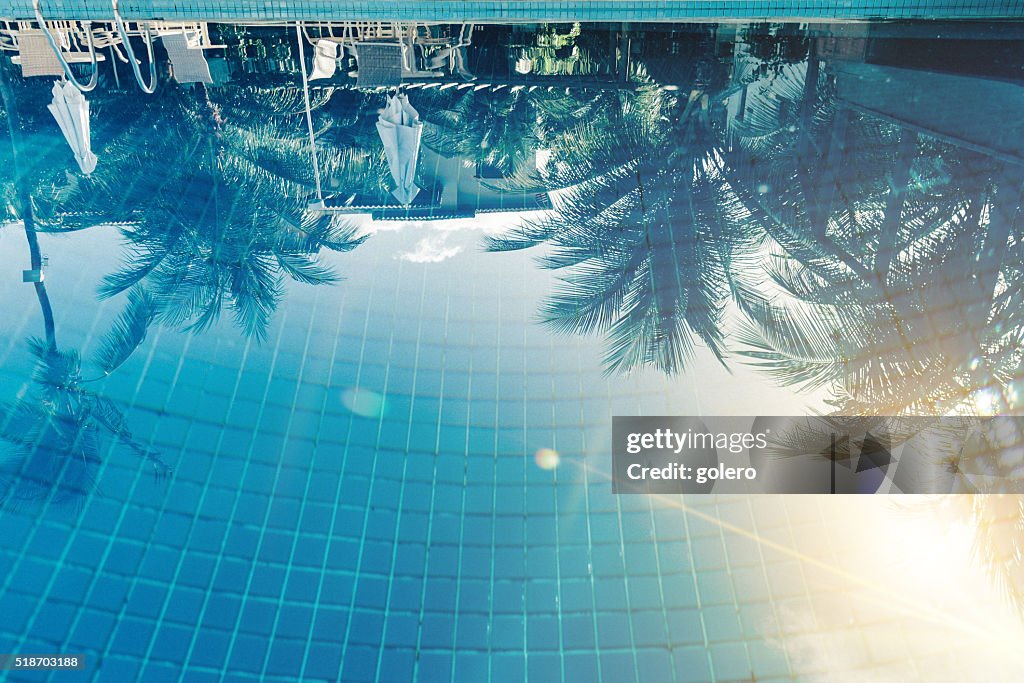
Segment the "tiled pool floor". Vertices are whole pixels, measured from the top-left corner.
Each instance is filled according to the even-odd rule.
[[[693,68],[694,96],[673,83],[573,91],[578,111],[606,111],[601,140],[636,142],[621,197],[598,183],[591,197],[572,195],[573,182],[552,190],[556,206],[618,219],[639,205],[644,231],[623,220],[597,235],[582,229],[530,249],[487,253],[485,237],[508,234],[522,216],[479,212],[470,220],[354,221],[370,238],[349,252],[312,249],[344,279],[316,287],[267,226],[294,201],[305,207],[307,158],[277,158],[272,184],[246,131],[264,134],[288,152],[306,144],[296,73],[246,71],[224,89],[184,89],[166,79],[149,109],[107,82],[92,98],[94,146],[119,174],[86,183],[45,107],[49,94],[17,82],[24,148],[39,217],[55,198],[79,197],[54,223],[90,216],[92,197],[114,197],[102,210],[126,217],[123,232],[104,224],[69,234],[38,233],[53,329],[30,272],[24,225],[13,217],[0,228],[0,373],[2,490],[37,492],[30,474],[43,478],[43,504],[7,505],[0,516],[0,652],[85,654],[85,671],[6,674],[16,681],[561,681],[722,683],[804,681],[1015,681],[1021,679],[1022,624],[974,563],[963,519],[941,525],[933,508],[909,511],[883,497],[613,495],[609,481],[612,415],[783,415],[823,410],[848,378],[803,389],[778,386],[757,362],[720,362],[701,342],[678,374],[665,374],[650,357],[610,372],[612,325],[560,331],[540,320],[556,291],[583,310],[588,280],[614,284],[619,271],[538,267],[540,255],[569,258],[567,244],[605,256],[634,250],[632,262],[669,254],[629,296],[670,301],[648,307],[655,323],[727,268],[756,270],[801,259],[834,275],[819,248],[847,240],[875,260],[892,232],[870,229],[906,193],[928,209],[907,211],[908,224],[947,210],[935,233],[935,261],[962,256],[973,280],[998,275],[980,325],[948,338],[990,351],[972,335],[1002,324],[1002,294],[1021,277],[1015,261],[993,258],[987,235],[1002,230],[1000,248],[1019,254],[1019,148],[1013,134],[1023,105],[1013,78],[980,78],[971,59],[935,70],[935,83],[982,79],[979,121],[1007,120],[1005,128],[981,132],[961,106],[917,124],[900,122],[892,87],[857,90],[855,78],[878,69],[922,89],[922,71],[883,63],[822,71],[820,98],[805,57],[757,77],[728,62],[703,26],[650,44],[707,53],[706,70]],[[682,213],[678,182],[733,150],[711,139],[712,122],[755,157],[779,143],[770,168],[798,161],[790,187],[757,184],[743,198],[790,211],[794,226],[828,201],[818,176],[868,196],[858,210],[840,205],[823,234],[757,236],[752,251],[687,261],[709,238],[678,230]],[[168,307],[118,371],[102,377],[104,343],[129,297],[97,295],[125,261],[140,267],[145,285],[170,290]],[[386,169],[372,118],[382,96],[337,85],[317,112],[321,148],[346,146],[352,168]],[[267,334],[242,329],[253,312],[233,299],[209,329],[185,330],[211,286],[194,272],[218,272],[223,290],[253,282],[244,266],[294,269],[267,301]],[[919,332],[971,307],[930,260],[892,259],[895,276],[911,275],[904,322]],[[514,90],[464,87],[412,92],[418,107],[475,104],[497,129],[524,109],[489,109]],[[834,128],[799,138],[788,119],[806,92]],[[456,156],[453,186],[472,184],[486,164]],[[871,354],[913,353],[880,332],[861,341]],[[696,104],[709,109],[701,125],[662,127]],[[17,462],[43,462],[63,455],[69,470],[23,472]],[[179,269],[142,268],[157,247],[167,247]],[[4,210],[12,217],[22,189],[4,174]],[[641,130],[623,130],[638,103],[655,113]],[[965,11],[1019,11],[1018,3],[959,3]],[[979,253],[939,249],[960,229]],[[710,147],[687,164],[685,133]],[[595,146],[596,163],[622,154],[625,145]],[[692,340],[693,309],[688,324],[667,334],[671,343]],[[715,77],[723,81],[721,102],[697,90]],[[735,198],[739,181],[718,184],[716,198]],[[667,145],[651,150],[645,135],[665,130]],[[723,338],[737,332],[736,317],[718,319]],[[263,112],[282,112],[280,128],[264,127]],[[868,331],[888,331],[891,317],[868,320]],[[652,323],[642,331],[664,343],[664,329]],[[655,16],[682,4],[646,3]],[[805,173],[810,162],[826,164],[824,177]],[[605,312],[619,314],[623,302],[611,295]],[[944,362],[944,347],[919,343]],[[819,192],[796,203],[788,191]],[[648,187],[659,203],[645,209]]]
[[[793,655],[772,643],[807,632],[800,619],[819,619],[809,633],[852,633],[887,622],[896,634],[935,615],[908,617],[900,604],[879,610],[891,587],[854,585],[866,601],[848,596],[850,578],[801,559],[803,551],[835,564],[840,556],[830,542],[849,510],[812,499],[695,498],[686,501],[612,495],[599,457],[610,413],[680,413],[717,406],[713,393],[690,387],[641,391],[636,381],[605,380],[597,369],[598,345],[585,338],[552,338],[524,325],[544,284],[528,258],[464,252],[441,264],[415,264],[395,258],[432,228],[421,224],[381,234],[355,257],[336,257],[348,280],[336,288],[292,288],[263,347],[244,342],[228,327],[198,337],[160,330],[102,391],[125,404],[131,427],[175,469],[168,483],[157,483],[132,455],[116,449],[104,457],[98,488],[78,516],[65,509],[3,517],[1,641],[7,650],[84,652],[91,659],[88,680],[441,680],[768,681],[797,680]],[[89,304],[96,275],[76,268],[76,257],[100,264],[116,255],[114,231],[94,231],[72,238],[46,238],[60,343],[87,349],[114,306]],[[40,325],[29,288],[7,277],[2,290],[13,322],[4,341],[3,387],[7,396],[26,391],[24,337]],[[905,667],[958,666],[958,646],[927,653],[913,641],[900,659]],[[858,644],[848,652],[854,668],[889,670],[885,654]],[[554,472],[538,468],[530,455],[539,447],[558,448],[563,462]],[[9,229],[0,243],[6,260],[17,256],[17,233]],[[761,544],[713,520],[761,535],[783,547]],[[700,516],[685,515],[679,505],[692,506]],[[857,514],[872,514],[869,500]]]

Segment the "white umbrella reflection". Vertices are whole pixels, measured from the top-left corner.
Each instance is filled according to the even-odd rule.
[[[313,70],[308,80],[327,79],[333,77],[336,71],[339,54],[339,45],[332,41],[321,39],[316,42],[314,57]]]
[[[391,174],[396,184],[392,193],[401,204],[409,205],[421,190],[415,183],[415,176],[422,130],[422,123],[417,112],[409,103],[407,98],[403,93],[395,96],[389,96],[385,108],[379,110],[377,129],[382,141]]]
[[[97,157],[91,150],[91,136],[89,122],[89,103],[71,81],[56,81],[52,89],[53,99],[48,108],[60,127],[74,154],[79,167],[84,174],[89,175],[96,169]]]

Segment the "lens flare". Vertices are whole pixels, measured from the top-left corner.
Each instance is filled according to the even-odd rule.
[[[558,465],[560,461],[560,455],[556,450],[549,448],[541,448],[536,451],[534,455],[534,459],[537,466],[543,470],[554,470]]]
[[[384,415],[386,407],[384,396],[374,391],[357,387],[352,387],[343,392],[341,398],[342,404],[352,413],[359,416],[369,418],[378,418]]]
[[[1017,380],[1011,382],[1006,391],[1006,400],[1009,406],[1013,410],[1020,410],[1024,405],[1024,380]]]
[[[978,390],[974,393],[973,400],[975,409],[979,415],[986,416],[996,415],[1000,413],[1001,401],[1001,397],[997,388],[987,387]]]

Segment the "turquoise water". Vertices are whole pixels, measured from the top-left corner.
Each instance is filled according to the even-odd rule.
[[[579,465],[605,448],[610,414],[689,412],[693,399],[658,382],[603,380],[596,345],[554,338],[530,322],[535,302],[523,292],[539,285],[529,259],[468,254],[444,264],[410,265],[393,257],[416,231],[380,236],[360,253],[338,258],[348,279],[335,289],[292,288],[263,346],[247,343],[228,327],[194,337],[160,330],[103,389],[104,395],[124,406],[133,429],[175,469],[167,484],[158,484],[130,453],[110,452],[98,473],[100,485],[77,516],[61,510],[4,517],[4,641],[11,650],[82,650],[98,659],[101,680],[176,680],[187,661],[190,681],[223,676],[364,680],[592,679],[707,680],[718,670],[752,670],[767,679],[788,673],[783,655],[746,638],[738,619],[734,589],[719,577],[727,563],[749,564],[745,551],[732,558],[715,527],[686,530],[684,517],[639,497],[612,497],[608,482]],[[87,349],[101,323],[91,296],[96,283],[73,267],[75,254],[109,262],[117,244],[109,232],[60,240],[50,247],[49,287],[59,316],[58,338]],[[25,326],[5,342],[5,388],[10,395],[25,390],[26,354],[20,337],[40,325],[28,287],[15,282],[4,295],[20,303]],[[556,447],[564,462],[554,473],[537,468],[531,455],[539,447]],[[365,394],[358,416],[345,407],[343,395],[355,387]],[[471,286],[488,277],[505,284],[499,288]],[[748,614],[768,610],[743,596]]]
[[[781,644],[796,633],[899,620],[847,605],[848,584],[822,586],[815,561],[840,562],[827,502],[762,496],[614,496],[608,479],[612,415],[801,414],[843,397],[845,374],[780,387],[776,379],[799,364],[791,355],[766,368],[742,353],[742,289],[724,274],[755,275],[786,253],[825,276],[835,275],[815,245],[864,245],[869,265],[887,242],[876,218],[895,195],[912,197],[896,219],[904,244],[884,304],[898,306],[911,347],[967,394],[999,391],[1000,411],[1018,411],[1014,367],[991,339],[1019,339],[1019,265],[1021,43],[1011,36],[987,51],[966,43],[954,70],[917,45],[912,66],[891,64],[892,37],[877,42],[874,62],[823,60],[819,92],[806,95],[806,35],[794,28],[796,56],[775,49],[760,77],[728,59],[702,29],[673,27],[643,37],[649,73],[635,90],[575,88],[571,104],[605,126],[567,151],[553,122],[548,188],[505,188],[515,198],[547,191],[563,215],[591,192],[594,212],[624,225],[613,240],[578,243],[556,230],[527,249],[500,250],[500,239],[523,238],[519,212],[480,213],[463,220],[383,221],[343,214],[319,243],[277,241],[297,224],[314,192],[296,74],[241,76],[221,86],[183,88],[165,77],[152,101],[106,74],[91,101],[97,172],[86,181],[46,109],[50,87],[5,71],[18,116],[19,174],[29,179],[52,327],[36,286],[20,281],[31,260],[6,133],[3,196],[10,209],[1,232],[0,400],[4,401],[3,503],[0,525],[0,652],[85,654],[86,671],[9,674],[10,680],[681,681],[814,681],[821,671]],[[315,115],[330,202],[342,203],[350,193],[387,204],[388,175],[372,124],[385,96],[334,82]],[[684,172],[701,207],[732,207],[741,181],[705,193],[692,164],[674,161],[702,143],[711,159],[747,150],[745,172],[763,174],[743,198],[805,230],[804,214],[834,209],[814,171],[856,204],[856,230],[838,222],[806,239],[745,224],[753,212],[684,215],[674,195]],[[428,137],[451,156],[462,191],[483,165],[512,164],[531,122],[496,89],[408,90],[428,124],[441,127],[435,111],[460,111],[452,136],[484,119],[514,154],[493,156]],[[845,663],[851,675],[968,676],[964,641],[938,652],[911,643],[899,654],[855,646]],[[608,324],[565,326],[544,318],[560,295],[574,313],[586,308],[592,283],[632,268],[619,253],[646,254],[650,261],[634,288],[603,310]],[[153,298],[151,317],[119,364],[102,354],[130,297],[110,284],[127,267]],[[895,353],[886,318],[850,316],[855,349],[834,347],[829,369]],[[591,142],[595,167],[626,152],[642,160],[604,187],[564,181],[572,159]],[[614,345],[629,303],[656,300],[625,337],[643,348],[636,356]],[[566,104],[556,89],[518,90],[555,120]],[[597,251],[606,270],[587,270],[585,258],[561,268],[541,267],[574,248]],[[683,114],[690,87],[717,95],[697,124]],[[914,410],[921,395],[870,393],[879,406]],[[423,151],[418,183],[442,174],[444,152]],[[955,86],[974,107],[933,108]],[[639,224],[628,207],[637,192],[653,197]],[[819,616],[811,626],[792,624],[789,613],[809,606]],[[332,268],[340,279],[317,286],[313,263]],[[802,96],[813,100],[816,116],[795,122]],[[966,267],[992,300],[962,287]],[[664,114],[642,129],[631,107]],[[910,259],[924,233],[931,258]],[[991,680],[1014,680],[1010,661]],[[928,399],[951,402],[944,383]],[[657,324],[682,309],[678,326]]]

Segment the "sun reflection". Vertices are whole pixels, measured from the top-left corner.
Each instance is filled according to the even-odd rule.
[[[974,408],[980,416],[990,416],[1000,414],[1001,410],[1002,400],[999,389],[994,387],[985,387],[974,392],[973,397]]]
[[[536,451],[534,455],[534,459],[537,466],[543,470],[553,470],[559,465],[560,459],[560,455],[556,450],[549,448],[541,448]]]
[[[370,418],[378,418],[383,416],[386,410],[386,402],[384,396],[371,390],[357,387],[350,387],[343,392],[341,398],[342,403],[349,411],[358,416]]]
[[[1014,410],[1018,410],[1024,407],[1024,381],[1016,380],[1009,384],[1007,388],[1005,398],[1010,409]]]
[[[938,496],[913,496],[913,503],[904,506],[876,496],[786,496],[790,530],[746,528],[670,495],[651,495],[652,506],[682,511],[692,520],[717,525],[725,535],[744,538],[761,546],[760,552],[777,553],[799,561],[810,600],[798,609],[780,609],[785,634],[775,643],[805,670],[821,670],[840,650],[848,660],[831,670],[869,672],[887,683],[921,653],[933,651],[933,643],[955,638],[962,646],[957,651],[975,653],[962,661],[962,667],[980,673],[974,680],[1003,681],[1008,670],[1023,670],[1024,658],[1018,644],[1024,641],[1024,624],[1003,599],[974,553],[975,528],[962,520],[941,519]],[[867,642],[903,642],[906,655],[885,663],[865,660],[845,646],[851,638]],[[952,669],[927,680],[944,683],[966,680]],[[868,679],[842,675],[838,677],[811,676],[808,680],[832,683]],[[585,461],[574,464],[607,481],[612,475]],[[851,606],[837,610],[830,599],[839,589]],[[809,637],[799,636],[800,624],[817,625]],[[842,542],[823,544],[820,531]]]

